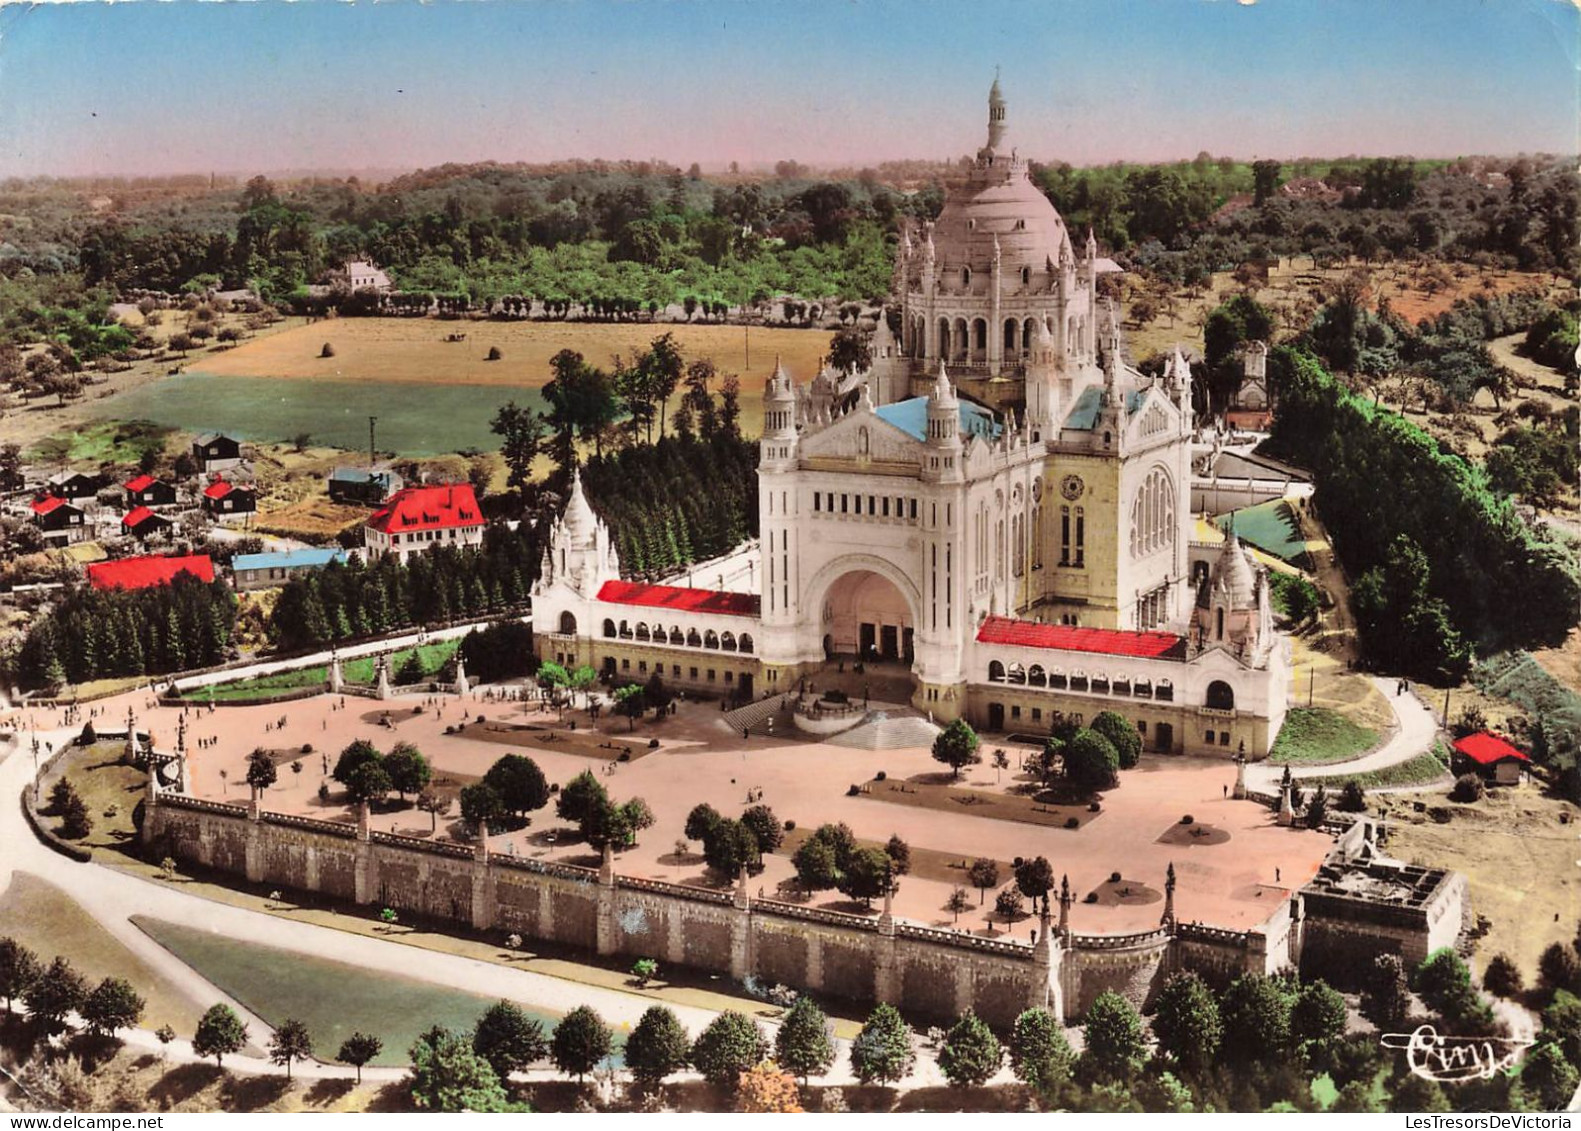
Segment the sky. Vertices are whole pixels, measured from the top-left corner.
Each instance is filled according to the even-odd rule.
[[[528,0],[152,2],[0,4],[0,176],[405,169],[450,162],[625,158],[750,167],[787,159],[824,167],[957,157],[983,144],[986,90],[998,68],[1009,107],[1008,143],[1030,158],[1079,164],[1189,158],[1201,151],[1238,157],[1577,153],[1581,13],[1575,0]]]

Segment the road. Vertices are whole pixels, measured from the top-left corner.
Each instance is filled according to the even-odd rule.
[[[1291,767],[1303,778],[1348,776],[1375,771],[1407,761],[1431,749],[1438,732],[1436,716],[1421,701],[1414,690],[1403,694],[1395,694],[1397,681],[1391,678],[1372,676],[1372,682],[1389,704],[1395,716],[1395,724],[1389,737],[1380,747],[1359,758],[1325,765]],[[1248,787],[1254,791],[1277,792],[1285,766],[1263,762],[1247,766],[1246,777]]]

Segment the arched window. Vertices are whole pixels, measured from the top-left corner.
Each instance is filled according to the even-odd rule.
[[[1226,682],[1222,680],[1214,680],[1207,686],[1205,698],[1205,706],[1211,709],[1224,710],[1233,710],[1235,705],[1234,689]]]
[[[606,618],[603,623],[603,636],[607,638],[614,638],[616,635],[616,627],[614,621]]]
[[[1103,673],[1094,674],[1091,680],[1090,687],[1091,691],[1096,694],[1108,694],[1110,689],[1110,684],[1108,676]]]
[[[1224,609],[1221,607],[1215,610],[1216,614],[1216,639],[1223,640],[1224,636]]]
[[[1068,686],[1068,680],[1066,674],[1060,669],[1055,668],[1049,670],[1048,685],[1051,689],[1060,690],[1065,690]]]
[[[627,639],[633,639],[633,633],[627,621],[623,620],[619,623],[618,634],[620,638]]]
[[[693,647],[698,647],[702,646],[702,637],[694,627],[688,630],[686,641],[687,645]]]
[[[1138,679],[1135,683],[1133,689],[1133,697],[1140,698],[1151,698],[1153,693],[1152,684],[1150,680],[1144,679]]]
[[[1031,281],[1031,272],[1030,267],[1023,266],[1021,270],[1021,281],[1023,286],[1029,286]]]
[[[639,622],[635,630],[635,638],[640,641],[650,641],[650,633],[647,625]]]
[[[1023,685],[1026,683],[1026,673],[1023,665],[1018,663],[1010,664],[1007,674],[1007,679],[1009,683]]]
[[[720,645],[723,651],[737,651],[737,646],[736,638],[733,633],[726,631],[720,636]]]
[[[718,635],[712,630],[710,630],[705,633],[703,641],[703,647],[710,649],[717,649],[719,645]]]
[[[963,267],[961,273],[961,284],[963,288],[971,286],[971,269],[968,267]]]
[[[988,670],[988,678],[990,682],[1001,683],[1005,681],[1005,669],[1003,664],[999,661],[995,660],[990,662]]]
[[[937,355],[941,358],[948,358],[952,357],[951,344],[951,324],[947,318],[940,318],[938,322],[938,334]]]
[[[1134,493],[1130,516],[1130,544],[1132,557],[1141,557],[1175,545],[1175,510],[1176,502],[1174,486],[1164,468],[1154,468]]]
[[[964,318],[957,318],[952,339],[955,349],[954,359],[962,361],[967,359],[970,346],[968,324]]]
[[[1007,358],[1012,356],[1018,351],[1019,333],[1019,321],[1014,318],[1006,318],[1003,327],[1003,341],[1004,353]]]
[[[1157,685],[1155,696],[1156,700],[1169,702],[1173,700],[1173,691],[1172,682],[1168,680],[1160,680]]]
[[[577,629],[577,622],[575,616],[569,611],[563,611],[560,617],[559,626],[560,635],[575,636]]]
[[[1028,685],[1036,687],[1045,687],[1047,684],[1047,677],[1045,671],[1041,665],[1032,665],[1028,671]]]
[[[684,635],[678,626],[672,626],[669,632],[669,643],[673,645],[679,646],[685,643],[685,639]]]
[[[748,654],[752,653],[754,648],[752,637],[746,633],[742,633],[739,639],[738,646],[740,652]]]
[[[986,359],[988,326],[985,319],[979,318],[972,322],[972,331],[973,339],[972,343],[973,359],[980,362]]]
[[[1070,690],[1077,692],[1086,692],[1088,689],[1088,677],[1086,673],[1081,671],[1072,672],[1070,679]]]

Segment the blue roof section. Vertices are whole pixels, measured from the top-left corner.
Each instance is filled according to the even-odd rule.
[[[1068,429],[1087,431],[1095,426],[1101,405],[1101,388],[1096,385],[1088,385],[1077,398],[1061,427]]]
[[[330,477],[334,481],[363,483],[376,482],[389,482],[392,474],[388,471],[374,471],[352,468],[335,468]]]
[[[239,555],[233,559],[232,568],[236,571],[278,568],[320,568],[332,561],[346,562],[348,554],[345,550],[321,548],[306,548],[292,551]]]
[[[928,397],[920,396],[878,407],[874,414],[906,433],[919,442],[926,439]],[[996,421],[990,411],[974,403],[961,400],[959,404],[960,430],[968,435],[979,435],[990,440],[1002,432],[1002,426]]]

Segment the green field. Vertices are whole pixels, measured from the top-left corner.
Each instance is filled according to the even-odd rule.
[[[1296,778],[1297,782],[1307,788],[1315,787],[1321,780],[1332,795],[1342,788],[1347,782],[1354,781],[1366,789],[1428,784],[1447,775],[1444,765],[1431,753],[1423,753],[1410,760],[1374,771],[1359,774],[1322,778]]]
[[[36,442],[26,450],[27,459],[48,463],[93,464],[103,463],[138,464],[145,451],[163,452],[168,438],[175,429],[166,425],[138,419],[127,421],[109,421],[86,425],[74,431],[55,433]]]
[[[1378,742],[1378,732],[1359,725],[1337,712],[1326,707],[1290,709],[1267,760],[1276,764],[1317,765],[1341,762],[1366,752]]]
[[[263,699],[278,695],[286,695],[304,688],[323,686],[327,679],[327,665],[309,667],[250,678],[193,690],[185,697],[196,702]],[[416,650],[426,677],[436,676],[459,648],[459,638],[417,646]],[[375,661],[373,657],[361,657],[343,662],[342,669],[344,678],[351,683],[372,684],[375,679]],[[390,655],[390,668],[392,679],[415,649],[405,649]]]
[[[224,992],[274,1026],[289,1018],[302,1021],[310,1032],[318,1059],[331,1060],[344,1039],[359,1030],[380,1037],[385,1047],[373,1064],[400,1065],[408,1063],[407,1051],[419,1035],[435,1025],[469,1032],[476,1020],[495,1000],[392,974],[375,973],[356,966],[219,936],[193,927],[139,917],[132,920],[144,932]],[[526,1008],[549,1031],[558,1019],[554,1014]],[[409,952],[414,965],[423,962],[420,950]],[[264,1035],[250,1034],[257,1044]]]
[[[1220,527],[1228,531],[1233,523],[1234,531],[1240,540],[1302,569],[1310,569],[1300,525],[1288,504],[1281,499],[1239,510],[1219,520]]]

